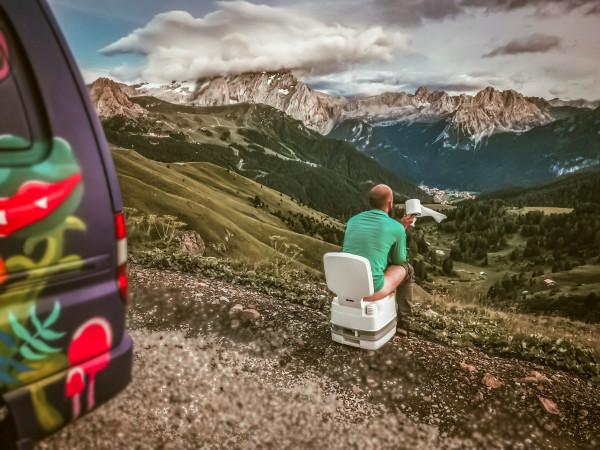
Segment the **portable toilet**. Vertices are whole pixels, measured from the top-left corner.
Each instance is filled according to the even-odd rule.
[[[348,253],[336,252],[332,252],[324,254],[324,268],[327,286],[330,290],[336,294],[331,304],[331,331],[333,341],[344,344],[365,349],[376,350],[382,346],[395,335],[397,322],[397,310],[395,292],[383,299],[375,301],[364,301],[363,298],[374,294],[374,289],[370,265],[366,258]]]

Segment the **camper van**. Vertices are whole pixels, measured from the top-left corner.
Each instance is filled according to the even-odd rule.
[[[0,0],[0,448],[30,448],[39,440],[87,413],[119,393],[130,382],[133,344],[125,329],[127,293],[127,254],[125,225],[117,177],[101,127],[78,69],[47,4],[41,0]]]

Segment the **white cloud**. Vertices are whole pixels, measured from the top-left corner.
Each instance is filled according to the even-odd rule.
[[[186,11],[172,11],[156,15],[148,24],[100,50],[105,55],[132,53],[146,56],[146,62],[137,75],[142,79],[154,81],[185,80],[250,71],[265,71],[287,69],[313,74],[325,74],[346,70],[354,65],[382,61],[391,61],[402,50],[406,49],[407,39],[404,34],[377,26],[346,26],[326,23],[293,10],[253,4],[244,1],[218,2],[219,10],[196,19]]]
[[[85,82],[89,84],[101,77],[107,77],[119,82],[123,82],[125,83],[135,79],[139,70],[133,66],[125,64],[121,64],[117,66],[107,67],[81,67],[81,73]]]
[[[395,71],[375,70],[370,69],[364,70],[355,70],[341,73],[310,77],[305,80],[317,90],[322,90],[335,95],[376,95],[385,92],[395,92],[402,91],[412,93],[419,87],[423,86],[433,90],[443,90],[453,95],[464,93],[474,94],[488,85],[501,89],[506,89],[510,87],[504,80],[487,73],[455,73],[440,71],[430,72],[399,68]]]
[[[81,72],[82,76],[85,82],[89,84],[101,77],[110,77],[110,70],[105,68],[98,68],[94,67],[90,68],[82,67]]]

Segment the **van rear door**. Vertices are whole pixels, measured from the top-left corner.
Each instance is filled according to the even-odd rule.
[[[107,156],[97,120],[92,110],[79,73],[73,69],[71,56],[66,48],[46,5],[33,1],[20,2],[0,0],[0,396],[23,387],[30,387],[29,397],[37,421],[29,432],[39,436],[52,431],[96,405],[95,392],[107,397],[112,390],[103,383],[115,383],[109,379],[110,350],[119,346],[124,336],[125,309],[117,284],[117,248],[115,212],[120,203],[112,162]],[[77,379],[45,390],[46,382],[54,376],[67,376]],[[129,373],[123,373],[121,377],[128,380]],[[87,403],[80,399],[86,393]],[[100,359],[99,363],[85,364]]]

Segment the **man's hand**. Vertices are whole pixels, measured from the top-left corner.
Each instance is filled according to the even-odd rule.
[[[408,215],[404,215],[399,221],[404,227],[406,229],[410,226],[412,226],[417,218],[417,214],[410,214]]]

